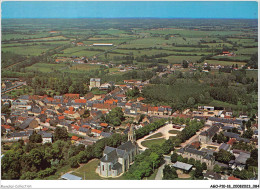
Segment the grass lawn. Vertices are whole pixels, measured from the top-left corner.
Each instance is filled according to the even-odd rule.
[[[152,145],[161,145],[167,140],[165,139],[153,139],[155,140],[151,140],[143,141],[141,144],[146,147],[151,148]]]
[[[117,178],[103,178],[99,176],[96,172],[96,168],[97,168],[100,161],[101,160],[95,159],[92,160],[85,164],[81,167],[77,169],[73,172],[71,173],[77,176],[83,177],[81,178],[84,179],[84,171],[85,173],[85,180],[124,180],[124,175],[121,176]]]
[[[179,134],[181,132],[177,130],[170,130],[169,133],[172,134]]]
[[[158,133],[157,133],[153,135],[149,136],[151,137],[145,138],[148,139],[157,138],[162,136],[162,133],[160,132]]]

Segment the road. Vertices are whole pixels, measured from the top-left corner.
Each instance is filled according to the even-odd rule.
[[[164,164],[161,165],[158,169],[158,171],[156,175],[155,180],[162,180],[163,176],[163,170],[165,166],[165,165],[170,163],[170,156],[164,156],[164,160],[165,160]]]

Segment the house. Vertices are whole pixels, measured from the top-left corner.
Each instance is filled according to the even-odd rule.
[[[44,132],[45,131],[40,131],[36,134],[40,134],[42,137],[42,143],[44,144],[45,143],[49,143],[47,142],[52,143],[52,133]]]
[[[177,161],[177,162],[171,165],[173,167],[179,169],[181,169],[185,171],[190,171],[193,165],[181,162]]]
[[[89,89],[91,90],[93,88],[99,88],[101,84],[101,79],[99,78],[90,78],[90,82]]]
[[[24,131],[11,133],[7,138],[8,141],[17,141],[21,139],[24,140],[29,139],[29,136],[33,134],[33,131],[31,130],[27,131]]]
[[[207,171],[204,175],[204,179],[211,180],[221,180],[221,175],[218,174],[212,171]]]
[[[34,129],[34,128],[38,127],[39,123],[38,125],[38,121],[36,121],[34,117],[30,117],[32,118],[28,118],[18,127],[21,129],[25,129],[29,127],[30,128]]]
[[[79,139],[79,137],[78,137],[74,135],[74,136],[71,137],[71,140],[76,141],[80,140]]]
[[[200,133],[199,137],[199,141],[202,143],[203,143],[207,144],[212,142],[212,139],[215,134],[219,131],[219,127],[215,125],[212,126],[208,129],[205,131],[201,133]]]
[[[99,137],[101,135],[102,131],[101,130],[93,129],[91,131],[91,135],[92,133],[95,137]]]
[[[99,173],[102,177],[115,177],[125,172],[129,169],[131,163],[133,163],[135,156],[139,153],[137,144],[136,143],[134,133],[134,129],[132,125],[129,130],[128,137],[128,141],[117,148],[106,146],[103,153],[103,157],[100,159],[100,163],[98,167]]]
[[[112,136],[112,133],[108,132],[103,132],[102,130],[101,134],[100,134],[102,138],[107,138]]]

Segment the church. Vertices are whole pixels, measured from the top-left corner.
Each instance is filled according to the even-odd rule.
[[[114,177],[118,176],[122,173],[126,172],[129,168],[131,163],[134,161],[134,157],[139,153],[137,144],[136,143],[135,135],[134,134],[134,130],[133,126],[131,126],[128,133],[128,141],[117,148],[106,146],[103,152],[103,156],[100,160],[100,165],[99,163],[98,169],[100,176],[107,177]]]

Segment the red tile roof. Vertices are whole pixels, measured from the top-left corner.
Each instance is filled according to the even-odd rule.
[[[92,129],[91,132],[100,134],[102,131],[96,129]]]
[[[75,103],[86,103],[88,101],[85,99],[75,99]]]
[[[64,98],[67,99],[79,99],[80,95],[78,94],[64,94]]]
[[[107,123],[100,123],[100,126],[105,127],[109,126],[108,125]]]
[[[228,180],[242,180],[233,176],[230,176],[229,178],[228,176]]]
[[[6,129],[14,130],[15,129],[11,126],[7,125],[0,125]]]
[[[65,119],[65,116],[59,116],[58,119],[60,120]]]
[[[71,140],[75,140],[75,141],[79,140],[79,137],[75,136],[73,136],[72,135]]]
[[[231,139],[227,142],[227,144],[232,145],[233,145],[234,142],[236,142],[236,139],[233,138]]]
[[[77,130],[79,130],[80,126],[79,126],[73,124],[71,125],[72,127],[73,128]]]

